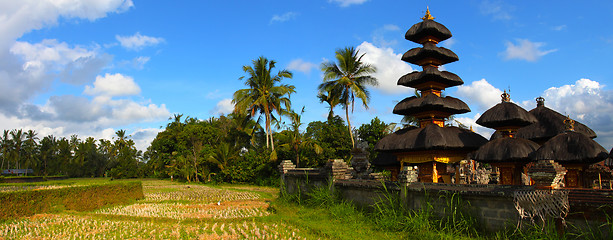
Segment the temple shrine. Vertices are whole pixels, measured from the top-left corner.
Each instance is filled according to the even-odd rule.
[[[408,51],[402,56],[402,60],[422,67],[422,71],[409,73],[401,77],[398,81],[398,85],[414,88],[420,92],[419,96],[408,97],[398,103],[392,112],[400,115],[414,117],[419,122],[419,127],[408,127],[395,132],[383,138],[376,144],[375,149],[381,152],[391,153],[396,156],[401,168],[406,165],[417,165],[419,170],[418,180],[424,182],[440,182],[451,183],[451,173],[447,171],[447,164],[457,162],[466,159],[467,154],[477,149],[488,141],[484,137],[469,130],[445,124],[446,120],[452,115],[470,112],[469,107],[462,100],[447,96],[443,97],[441,93],[447,88],[462,85],[463,81],[456,74],[446,71],[440,71],[439,67],[445,64],[454,62],[458,60],[457,55],[447,48],[437,46],[437,44],[450,38],[452,34],[446,27],[435,21],[428,9],[421,22],[414,25],[405,33],[405,39],[422,45],[423,47],[414,48]]]

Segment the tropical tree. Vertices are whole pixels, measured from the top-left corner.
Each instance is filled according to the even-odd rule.
[[[317,96],[320,102],[321,103],[326,102],[329,106],[328,105],[329,110],[328,119],[331,119],[334,115],[334,107],[338,105],[339,103],[339,99],[335,96],[331,94],[329,93],[331,92],[319,92]]]
[[[4,163],[6,160],[7,164],[7,169],[11,168],[10,167],[10,156],[12,143],[10,137],[9,138],[10,131],[8,130],[4,130],[3,134],[0,140],[0,152],[2,155],[2,163],[0,167],[1,172],[4,168]]]
[[[377,71],[374,66],[362,62],[362,58],[365,54],[360,55],[358,50],[353,47],[347,47],[342,49],[337,49],[335,58],[339,63],[327,62],[322,63],[321,69],[324,73],[323,82],[318,88],[320,93],[326,92],[339,102],[345,110],[346,114],[346,118],[353,148],[355,144],[349,117],[349,107],[353,114],[355,98],[360,99],[367,110],[370,98],[370,94],[366,86],[376,86],[378,83],[376,78],[371,75]]]
[[[289,71],[284,69],[279,71],[276,75],[272,76],[272,70],[275,66],[276,62],[268,59],[262,56],[257,59],[252,61],[253,66],[243,65],[243,71],[248,74],[239,78],[239,80],[244,80],[245,84],[248,88],[238,90],[234,93],[232,103],[235,104],[234,112],[243,113],[248,113],[252,118],[257,114],[263,114],[265,118],[266,146],[271,147],[274,152],[274,144],[271,126],[274,117],[273,113],[275,112],[279,115],[285,114],[286,110],[291,108],[291,103],[289,98],[290,94],[295,92],[293,85],[281,84],[281,81],[285,78],[292,78],[293,74]]]
[[[310,147],[318,154],[321,154],[323,150],[312,138],[307,138],[304,133],[300,132],[300,127],[304,124],[301,121],[301,116],[304,112],[304,106],[300,114],[292,112],[290,117],[292,121],[291,125],[289,126],[287,130],[280,133],[279,138],[283,143],[278,147],[284,149],[289,149],[294,152],[295,158],[296,166],[299,166],[300,158],[300,154],[303,149]],[[276,151],[274,155],[276,156]]]
[[[28,130],[25,135],[25,142],[24,144],[26,157],[25,162],[25,168],[28,169],[28,167],[33,167],[37,166],[37,157],[38,145],[36,141],[39,139],[36,132],[32,130]],[[27,175],[27,169],[26,171],[26,177]]]
[[[18,130],[14,130],[10,133],[12,141],[12,157],[15,162],[15,166],[19,169],[20,167],[20,163],[21,153],[23,145],[24,136],[22,128]]]

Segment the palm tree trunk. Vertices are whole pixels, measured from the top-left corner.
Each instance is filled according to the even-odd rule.
[[[349,119],[348,110],[348,103],[345,108],[346,110],[346,118],[348,125],[349,132],[352,144],[352,148],[356,147],[355,146],[354,140],[352,132],[351,124]]]
[[[267,150],[269,147],[269,127],[270,123],[269,122],[269,118],[270,118],[268,110],[266,108],[265,113],[265,119],[266,117],[265,124],[266,146]]]

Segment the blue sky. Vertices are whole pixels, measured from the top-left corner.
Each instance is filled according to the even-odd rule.
[[[510,89],[512,100],[530,110],[535,106],[534,98],[541,96],[546,97],[546,105],[591,127],[599,136],[596,140],[609,150],[613,145],[613,71],[609,56],[613,55],[613,29],[608,23],[613,22],[613,1],[509,1],[402,1],[380,0],[262,1],[53,0],[1,0],[0,7],[0,85],[6,91],[0,98],[0,124],[5,129],[35,129],[41,138],[47,135],[111,138],[116,130],[125,128],[143,151],[171,115],[177,113],[204,119],[231,111],[230,99],[234,91],[245,87],[238,78],[244,75],[241,68],[260,56],[276,60],[278,69],[289,69],[295,76],[286,82],[296,86],[297,93],[291,96],[294,109],[307,108],[302,120],[306,122],[325,120],[328,108],[316,100],[316,86],[321,83],[320,63],[333,58],[335,49],[354,45],[365,55],[364,60],[378,67],[379,86],[372,88],[370,108],[357,107],[351,117],[354,126],[369,122],[375,115],[387,122],[398,122],[402,117],[390,113],[396,103],[412,94],[414,90],[395,85],[399,77],[419,67],[398,60],[404,52],[419,45],[404,40],[404,33],[424,15],[427,5],[436,20],[449,28],[454,37],[439,44],[452,49],[461,60],[443,67],[463,78],[465,85],[448,89],[445,94],[460,98],[469,104],[473,112],[457,116],[458,120],[473,127],[488,138],[492,130],[478,127],[474,122],[482,112],[499,102],[501,90]]]

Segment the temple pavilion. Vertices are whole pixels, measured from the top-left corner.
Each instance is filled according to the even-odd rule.
[[[414,88],[419,91],[419,96],[411,96],[399,102],[394,108],[393,113],[411,117],[417,120],[419,126],[405,128],[388,135],[379,141],[374,148],[378,151],[395,155],[401,166],[408,165],[417,165],[419,169],[419,182],[441,182],[450,183],[451,179],[446,164],[453,163],[466,159],[467,154],[477,149],[488,140],[470,130],[444,124],[451,115],[470,112],[469,107],[461,99],[440,95],[446,88],[463,85],[462,79],[454,73],[439,70],[439,66],[457,61],[458,57],[455,53],[448,49],[436,45],[441,42],[450,38],[452,34],[446,27],[435,21],[428,9],[421,22],[414,25],[406,32],[405,39],[422,45],[423,46],[411,49],[402,55],[402,60],[422,67],[422,71],[412,72],[401,77],[398,81],[398,85]]]

